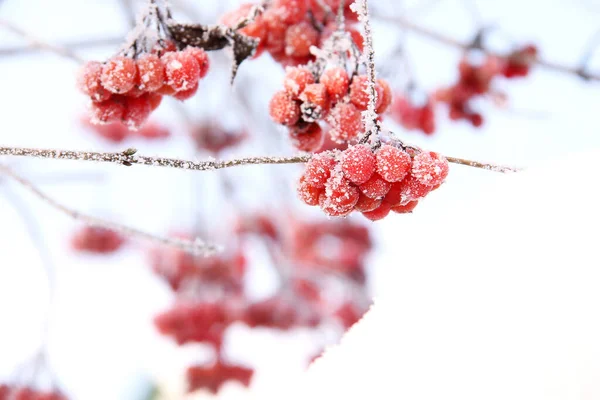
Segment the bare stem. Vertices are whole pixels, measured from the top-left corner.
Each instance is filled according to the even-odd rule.
[[[37,48],[49,51],[59,55],[63,57],[68,58],[82,64],[84,60],[66,48],[51,44],[47,43],[40,39],[31,35],[24,30],[5,20],[0,19],[0,27],[3,27],[12,32],[20,36],[24,39],[28,41],[31,47]]]
[[[380,20],[385,21],[399,25],[411,31],[424,37],[451,47],[454,47],[463,50],[467,50],[471,48],[471,43],[454,39],[434,30],[425,27],[413,22],[407,18],[402,16],[397,16],[377,15],[376,18]],[[582,71],[581,66],[569,66],[554,62],[538,58],[533,63],[546,69],[562,73],[573,75],[590,80],[600,81],[600,74],[595,74]],[[508,55],[493,52],[487,49],[480,49],[488,55],[504,58]]]
[[[90,152],[65,150],[40,149],[12,147],[0,147],[0,155],[17,156],[50,159],[72,160],[102,162],[130,166],[135,164],[198,171],[209,171],[237,166],[252,165],[285,164],[307,163],[311,158],[310,154],[285,157],[275,157],[263,156],[226,160],[194,161],[181,159],[135,155],[136,149],[129,149],[122,152],[114,153]],[[493,164],[453,157],[446,156],[449,162],[486,170],[501,172],[518,172],[521,168]]]
[[[220,250],[217,246],[205,243],[199,239],[193,241],[176,238],[170,238],[157,236],[128,226],[84,214],[70,208],[56,201],[37,188],[33,183],[19,175],[6,165],[0,164],[0,172],[14,180],[50,206],[72,218],[92,226],[100,227],[112,230],[128,237],[136,237],[164,245],[171,246],[196,255],[209,256]]]

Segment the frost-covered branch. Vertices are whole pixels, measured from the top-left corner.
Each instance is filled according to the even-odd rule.
[[[376,19],[400,25],[404,28],[422,36],[445,45],[463,50],[468,50],[472,48],[473,43],[469,41],[461,41],[448,36],[444,34],[418,24],[403,16],[393,16],[378,14],[375,17]],[[533,64],[554,71],[577,76],[587,80],[600,81],[600,74],[596,74],[588,72],[580,66],[570,66],[538,58],[532,61]],[[488,55],[504,58],[508,55],[494,52],[488,49],[482,48],[481,50]]]
[[[0,19],[0,26],[10,31],[28,41],[31,47],[37,48],[49,51],[57,54],[63,57],[68,58],[77,62],[82,63],[85,61],[80,57],[67,48],[62,47],[48,43],[38,38],[33,36],[24,30],[18,27],[6,20]]]
[[[34,185],[33,183],[19,175],[6,165],[0,164],[0,173],[12,179],[49,205],[59,211],[74,219],[89,225],[109,229],[117,232],[125,236],[140,238],[160,244],[170,246],[196,255],[205,256],[211,255],[219,251],[219,247],[205,243],[199,239],[193,241],[176,238],[171,238],[158,236],[124,225],[85,214],[75,210],[71,209],[48,196]]]
[[[122,152],[111,153],[107,152],[95,152],[64,150],[11,147],[0,147],[0,155],[31,157],[36,158],[70,160],[101,162],[130,166],[135,164],[198,171],[207,171],[247,165],[292,164],[305,163],[311,159],[311,154],[304,154],[286,157],[272,157],[266,156],[250,157],[228,160],[195,161],[182,159],[136,155],[136,149],[128,149]],[[445,156],[449,162],[481,169],[499,172],[516,172],[522,170],[519,168]]]

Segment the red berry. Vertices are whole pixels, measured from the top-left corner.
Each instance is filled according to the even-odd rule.
[[[204,49],[196,47],[189,46],[183,51],[188,54],[189,54],[197,61],[199,68],[199,73],[198,75],[200,79],[204,78],[208,72],[210,65],[210,61],[208,55]]]
[[[376,209],[371,211],[361,213],[365,216],[365,217],[372,221],[375,221],[380,220],[384,218],[389,214],[390,210],[391,209],[389,204],[384,202],[382,202],[380,206]]]
[[[310,56],[310,46],[317,46],[319,41],[319,33],[310,22],[303,21],[299,23],[291,26],[287,29],[285,39],[285,53],[289,56],[299,57]]]
[[[432,189],[432,187],[424,184],[417,179],[412,175],[409,174],[404,180],[400,182],[401,188],[401,200],[400,204],[406,204],[411,201],[419,199],[426,196]]]
[[[116,98],[114,97],[110,99],[100,103],[92,103],[90,107],[91,115],[91,122],[94,124],[110,123],[111,122],[121,121],[125,112],[126,107],[124,103],[122,98]]]
[[[131,130],[137,130],[147,120],[150,115],[151,111],[151,106],[147,96],[142,96],[137,98],[131,97],[127,98],[126,107],[125,111],[123,115],[123,123],[127,125]]]
[[[324,188],[331,175],[332,171],[336,164],[336,163],[333,157],[326,153],[320,153],[313,156],[307,163],[304,173],[305,180],[312,185],[319,188]]]
[[[385,80],[380,79],[377,81],[378,99],[377,103],[379,104],[376,109],[376,114],[383,114],[389,107],[392,102],[392,93],[391,89],[389,85]]]
[[[377,172],[382,178],[389,182],[397,182],[403,180],[410,171],[412,162],[410,155],[403,150],[390,145],[384,145],[376,152]]]
[[[400,204],[402,199],[401,197],[402,187],[402,183],[400,182],[393,182],[390,189],[383,199],[383,201],[393,206]]]
[[[153,92],[161,88],[165,81],[165,69],[163,64],[158,56],[154,54],[142,54],[137,60],[137,64],[139,75],[138,79],[139,81],[139,88],[148,92]]]
[[[302,102],[301,109],[303,119],[307,121],[315,121],[324,117],[329,110],[330,104],[328,94],[323,84],[308,84],[299,97]]]
[[[276,92],[269,103],[269,112],[272,119],[276,122],[285,125],[292,126],[300,119],[300,105],[285,91]]]
[[[352,146],[343,152],[341,163],[342,170],[345,177],[355,184],[359,185],[367,181],[372,176],[375,171],[376,163],[376,159],[369,146],[365,144],[357,144],[359,145]]]
[[[402,214],[405,213],[411,213],[418,204],[418,201],[411,201],[407,203],[408,204],[393,206],[391,209],[391,211]]]
[[[338,216],[347,214],[352,211],[354,205],[358,202],[359,196],[359,192],[356,186],[352,185],[351,182],[344,178],[340,172],[334,171],[332,175],[327,182],[325,189],[325,198],[320,206],[329,216]]]
[[[181,51],[165,53],[161,59],[165,66],[165,72],[168,85],[172,87],[175,91],[184,91],[194,87],[198,83],[200,72],[200,67],[197,61],[189,52]]]
[[[173,97],[181,101],[187,100],[188,99],[194,96],[197,92],[199,85],[198,81],[194,86],[186,90],[179,91],[173,94]]]
[[[302,21],[305,17],[308,10],[308,2],[305,0],[276,0],[271,5],[272,9],[276,12],[283,22],[287,24],[293,24]]]
[[[119,94],[121,93],[125,93],[133,89],[136,83],[138,73],[136,64],[133,59],[123,56],[115,56],[107,61],[102,68],[101,79],[102,86],[110,92]]]
[[[320,78],[320,82],[324,85],[327,91],[331,98],[337,100],[346,95],[348,91],[349,85],[349,78],[348,74],[344,68],[340,67],[334,67],[323,72]]]
[[[373,198],[379,198],[385,196],[391,188],[391,184],[385,180],[379,175],[376,173],[374,173],[369,180],[359,186],[360,191],[368,197]]]
[[[266,26],[267,37],[266,38],[266,49],[273,54],[281,53],[284,52],[285,46],[285,39],[288,26],[285,21],[284,22],[281,15],[275,8],[270,8],[264,12],[262,16]]]
[[[365,212],[372,211],[379,207],[383,201],[381,199],[371,198],[367,196],[360,192],[359,201],[354,205],[354,210],[361,212]]]
[[[79,90],[90,97],[94,102],[100,102],[108,100],[112,94],[102,86],[101,82],[102,68],[103,68],[101,63],[96,61],[92,61],[85,63],[79,72],[77,83]]]
[[[255,5],[251,3],[244,3],[236,9],[223,14],[219,20],[223,24],[230,27],[234,27],[247,18],[251,10]],[[262,46],[266,36],[266,24],[261,16],[257,16],[253,22],[238,30],[239,33],[260,39]]]
[[[324,134],[319,124],[315,123],[311,123],[305,129],[290,128],[289,134],[293,145],[300,151],[314,152],[320,149],[323,143]]]
[[[312,73],[306,68],[300,67],[288,67],[286,70],[286,74],[284,80],[284,87],[288,93],[297,98],[304,90],[307,85],[314,83],[314,77]]]
[[[147,96],[152,111],[154,111],[161,104],[162,100],[162,95],[155,93],[148,93]]]
[[[365,75],[356,75],[353,79],[350,85],[350,101],[360,110],[366,110],[368,106],[369,102],[369,97],[368,86],[369,78]]]
[[[447,176],[449,171],[449,165],[447,160],[439,154],[434,152],[421,152],[414,157],[411,174],[420,182],[425,185],[434,186],[441,184]]]
[[[319,196],[324,192],[324,188],[319,188],[309,184],[303,175],[300,179],[297,190],[299,196],[302,201],[308,205],[315,206],[319,204]]]
[[[331,114],[333,118],[333,128],[330,132],[331,138],[336,142],[340,143],[354,139],[358,136],[362,129],[362,118],[361,113],[353,104],[347,103],[338,103],[334,109],[333,109]]]

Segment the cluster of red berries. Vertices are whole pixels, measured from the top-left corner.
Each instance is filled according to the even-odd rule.
[[[428,135],[435,133],[435,104],[431,98],[427,98],[426,101],[420,104],[415,104],[410,98],[409,96],[396,95],[391,107],[391,113],[392,118],[401,124],[405,128],[409,130],[419,130]]]
[[[99,125],[90,122],[89,118],[82,118],[81,123],[84,127],[98,136],[113,143],[119,143],[128,138],[139,138],[147,140],[151,140],[164,139],[170,137],[171,133],[168,129],[156,123],[150,122],[147,123],[137,130],[132,130],[119,122],[113,122]]]
[[[188,47],[182,51],[178,51],[173,43],[167,41],[165,45],[150,53],[143,53],[133,58],[122,55],[115,56],[103,63],[96,61],[87,62],[82,68],[78,80],[79,89],[92,100],[91,106],[92,122],[99,123],[121,122],[132,129],[138,129],[147,119],[153,110],[159,106],[163,95],[170,95],[180,100],[186,100],[197,92],[199,80],[208,73],[209,63],[208,55],[202,48]]]
[[[336,30],[335,15],[342,0],[274,0],[268,5],[266,10],[251,22],[238,31],[244,34],[259,39],[259,46],[255,56],[260,54],[264,51],[268,51],[275,60],[285,66],[304,65],[315,58],[310,51],[311,46],[319,47]],[[227,26],[234,27],[247,18],[253,6],[248,3],[242,5],[237,9],[229,12],[221,17],[220,22]],[[350,23],[358,21],[356,14],[350,10],[350,0],[345,4],[346,30],[361,50],[363,37],[357,30],[350,26]]]
[[[254,371],[253,369],[227,363],[219,358],[216,362],[209,366],[199,365],[188,367],[186,373],[189,391],[194,391],[200,389],[205,389],[216,395],[225,382],[236,381],[247,387],[250,384]]]
[[[75,233],[71,240],[71,244],[73,249],[79,252],[85,252],[102,254],[106,254],[114,252],[120,249],[127,240],[122,235],[114,231],[100,227],[84,226]]]
[[[26,386],[17,386],[2,384],[0,384],[0,400],[67,400],[67,397],[57,391],[42,391]]]
[[[297,149],[304,151],[313,152],[318,150],[322,147],[324,139],[323,130],[319,122],[326,119],[332,127],[328,132],[333,141],[341,143],[355,140],[363,129],[362,116],[361,112],[367,109],[369,101],[368,88],[368,77],[364,75],[356,75],[351,78],[344,68],[337,66],[325,70],[318,78],[306,67],[288,67],[284,82],[284,89],[275,93],[269,104],[269,110],[272,120],[288,127],[290,138]],[[376,112],[381,115],[387,110],[392,100],[391,89],[385,80],[378,80],[376,85],[377,95]]]
[[[447,104],[449,108],[449,117],[453,120],[459,120],[463,119],[468,121],[477,128],[483,124],[483,116],[472,109],[471,100],[489,93],[494,77],[503,76],[507,78],[526,77],[537,56],[537,50],[535,46],[529,45],[512,52],[509,56],[502,58],[495,56],[487,56],[482,64],[475,64],[465,57],[459,64],[459,80],[449,88],[437,90],[434,96],[436,100]]]
[[[196,149],[209,152],[216,155],[230,148],[237,146],[249,137],[248,133],[245,131],[240,131],[227,129],[220,125],[221,124],[210,122],[212,123],[207,123],[195,125],[190,128],[190,135]]]
[[[382,219],[392,211],[399,213],[411,212],[416,206],[419,200],[442,184],[448,173],[448,161],[442,156],[433,152],[419,152],[411,156],[408,151],[388,144],[383,145],[374,151],[367,144],[359,144],[339,153],[321,153],[314,155],[307,164],[298,186],[298,194],[307,205],[318,206],[329,216],[346,216],[353,211],[361,212],[367,218],[374,221]]]

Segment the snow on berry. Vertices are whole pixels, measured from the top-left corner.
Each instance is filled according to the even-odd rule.
[[[318,123],[310,123],[308,126],[302,129],[297,127],[291,127],[289,131],[290,135],[289,135],[293,145],[300,151],[315,152],[321,148],[324,140],[324,137],[322,129]]]
[[[350,87],[350,100],[359,110],[363,111],[367,109],[369,101],[369,93],[368,88],[369,78],[365,75],[356,75],[352,80]]]
[[[422,152],[414,156],[411,174],[420,182],[425,185],[434,186],[441,184],[448,175],[449,169],[448,161],[442,156],[434,152]]]
[[[382,200],[377,198],[371,198],[367,196],[363,193],[360,193],[359,200],[355,205],[353,209],[359,212],[365,212],[372,211],[381,206]]]
[[[194,56],[187,52],[171,52],[163,55],[161,59],[165,66],[165,73],[168,85],[172,87],[176,91],[184,91],[194,87],[198,83],[200,72],[200,67]]]
[[[331,98],[337,100],[346,95],[348,91],[349,85],[349,78],[348,74],[344,68],[340,67],[333,67],[335,68],[328,69],[324,71],[320,78],[320,82],[324,85],[327,91]]]
[[[126,108],[122,119],[124,124],[128,126],[130,129],[135,130],[139,129],[143,123],[147,120],[151,112],[151,106],[147,96],[142,96],[138,97],[127,97]]]
[[[338,103],[331,113],[333,119],[332,128],[333,128],[330,132],[331,137],[335,142],[342,143],[356,138],[362,130],[362,118],[361,113],[352,103]]]
[[[416,178],[412,175],[409,174],[401,183],[401,200],[400,204],[406,204],[411,201],[420,199],[420,198],[424,197],[433,189],[432,186],[426,185],[421,182]]]
[[[165,69],[163,64],[158,56],[154,54],[142,54],[137,60],[137,64],[139,75],[138,81],[140,89],[149,92],[153,92],[161,88],[165,81]]]
[[[111,97],[111,93],[102,86],[101,81],[102,70],[103,68],[101,63],[96,61],[92,61],[85,63],[78,73],[77,85],[80,91],[87,95],[94,101],[101,102],[107,100]]]
[[[403,150],[390,145],[384,145],[376,152],[376,157],[377,171],[379,175],[389,182],[397,182],[403,180],[410,171],[412,161],[410,155]]]
[[[119,121],[121,121],[125,112],[126,108],[124,103],[122,99],[116,99],[112,98],[108,100],[103,102],[95,102],[91,103],[90,108],[91,118],[91,122],[97,124],[109,123]]]
[[[315,82],[313,74],[307,68],[301,67],[288,67],[286,70],[286,74],[284,80],[284,86],[285,90],[293,96],[298,97],[304,90],[306,86]]]
[[[313,122],[324,117],[329,110],[330,103],[329,102],[329,98],[325,86],[321,84],[308,84],[299,97],[302,102],[301,109],[303,121],[304,120],[308,122]]]
[[[322,193],[324,193],[324,189],[315,186],[308,182],[303,175],[300,179],[297,190],[299,196],[302,201],[308,205],[315,206],[319,204],[319,198]]]
[[[289,27],[286,32],[285,41],[285,51],[286,55],[296,57],[310,56],[310,46],[318,46],[320,34],[309,21],[303,21],[299,23]]]
[[[386,112],[392,102],[393,98],[391,88],[387,82],[382,79],[378,79],[376,87],[378,94],[376,113],[380,115]]]
[[[368,197],[373,198],[381,198],[387,194],[391,187],[391,183],[385,180],[378,174],[374,173],[368,180],[359,186],[361,192]]]
[[[292,126],[300,119],[300,106],[298,102],[294,100],[290,94],[283,90],[276,93],[272,98],[269,104],[269,112],[272,119],[276,122],[285,125]]]
[[[183,53],[191,55],[197,62],[199,67],[199,71],[198,75],[199,79],[204,78],[208,72],[210,65],[210,61],[208,55],[204,49],[190,46],[187,46]]]
[[[123,56],[115,56],[107,61],[102,67],[101,80],[102,86],[107,90],[113,93],[122,94],[131,90],[135,86],[138,72],[136,64],[133,59]]]
[[[320,188],[324,188],[327,181],[331,175],[331,173],[336,164],[335,159],[330,154],[324,153],[314,155],[307,163],[304,172],[304,176],[307,182],[316,187]]]
[[[355,184],[359,185],[369,180],[375,171],[376,159],[369,146],[365,144],[359,144],[348,148],[343,154],[341,162],[342,170],[345,177]]]

